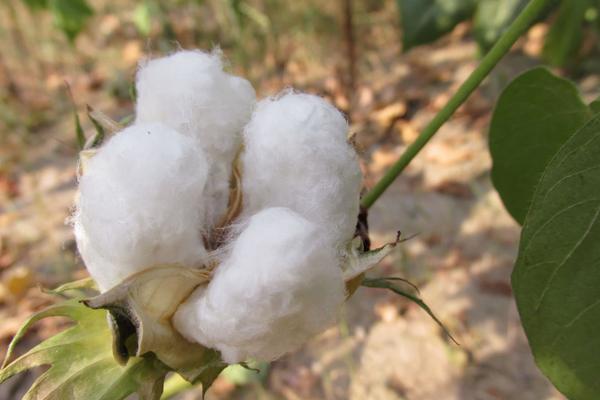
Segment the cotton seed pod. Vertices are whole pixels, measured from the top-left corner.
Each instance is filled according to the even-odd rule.
[[[340,248],[353,238],[359,209],[359,197],[362,178],[357,156],[347,138],[348,128],[346,120],[336,108],[320,97],[287,91],[278,96],[260,101],[243,133],[245,146],[242,158],[242,183],[244,198],[244,215],[249,216],[266,207],[287,207],[327,230],[330,239]]]
[[[323,231],[316,225],[291,210],[283,208],[268,208],[250,218],[246,226],[234,242],[228,255],[217,268],[213,278],[207,287],[198,288],[178,309],[173,319],[174,327],[189,340],[220,351],[224,361],[228,363],[235,363],[251,358],[263,361],[269,361],[297,348],[309,338],[323,330],[334,321],[345,298],[345,287],[341,269],[333,247],[325,245],[327,241]]]
[[[88,270],[103,291],[112,287],[134,273],[157,264],[180,264],[190,267],[200,266],[207,260],[202,238],[202,229],[204,225],[203,192],[207,178],[208,165],[202,150],[198,149],[193,140],[162,124],[137,124],[127,128],[109,140],[86,164],[85,171],[79,182],[79,195],[72,219],[78,248]]]
[[[204,197],[206,208],[206,222],[210,225],[214,225],[224,213],[227,205],[231,166],[241,144],[241,131],[249,119],[256,101],[255,91],[247,80],[225,73],[220,52],[205,53],[200,51],[179,51],[169,56],[140,63],[136,81],[137,95],[136,122],[162,122],[181,133],[194,139],[204,151],[208,158],[210,170]]]

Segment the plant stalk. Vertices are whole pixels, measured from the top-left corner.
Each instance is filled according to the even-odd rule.
[[[489,74],[497,64],[509,51],[522,34],[525,33],[551,0],[531,0],[515,20],[503,34],[492,48],[485,56],[477,67],[444,106],[424,129],[414,142],[409,145],[407,149],[370,191],[362,198],[361,203],[362,208],[370,208],[429,141],[438,131],[441,127],[468,98]]]

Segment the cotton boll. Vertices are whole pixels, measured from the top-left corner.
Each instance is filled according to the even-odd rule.
[[[288,207],[327,230],[332,240],[340,247],[352,238],[357,221],[361,183],[361,174],[356,153],[347,140],[347,122],[339,111],[323,99],[314,95],[286,92],[280,96],[260,101],[244,133],[245,150],[242,157],[244,205],[244,214],[248,216],[266,207]]]
[[[100,254],[97,253],[96,247],[92,244],[80,221],[76,213],[72,220],[74,229],[74,233],[79,253],[84,261],[86,268],[97,284],[100,290],[104,292],[117,284],[127,277],[129,274],[126,270],[113,264]]]
[[[197,289],[189,299],[180,306],[173,319],[175,328],[189,340],[220,351],[224,360],[229,363],[236,363],[251,358],[264,361],[269,361],[295,349],[312,336],[320,332],[335,320],[338,311],[345,298],[345,287],[341,271],[333,248],[324,244],[325,238],[319,227],[291,210],[283,208],[269,208],[253,216],[233,244],[230,253],[218,267],[212,281],[205,287]]]
[[[117,134],[89,160],[84,174],[80,179],[77,206],[73,220],[78,247],[86,266],[103,291],[112,287],[133,273],[161,263],[178,263],[192,267],[200,266],[207,259],[201,232],[204,224],[203,193],[207,178],[208,165],[202,151],[197,148],[192,140],[162,124],[155,123],[134,125]]]
[[[138,72],[136,85],[137,91],[136,122],[161,122],[194,139],[202,148],[209,159],[210,171],[206,189],[207,221],[210,225],[215,224],[224,213],[227,205],[232,162],[241,144],[241,131],[249,119],[255,103],[255,91],[247,80],[224,73],[220,52],[207,53],[196,51],[180,51],[169,56],[142,63]]]
[[[207,53],[199,51],[179,51],[169,56],[148,61],[140,65],[136,81],[137,95],[136,122],[162,122],[180,132],[197,140],[208,155],[212,157],[226,157],[232,161],[241,141],[240,134],[242,129],[249,119],[255,103],[255,91],[247,80],[225,73],[219,52]]]

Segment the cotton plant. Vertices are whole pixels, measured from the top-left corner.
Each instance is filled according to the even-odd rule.
[[[258,102],[250,82],[227,73],[220,52],[180,51],[170,56],[141,62],[136,81],[138,99],[134,123],[125,129],[95,110],[87,110],[98,132],[87,142],[75,111],[77,141],[80,147],[79,188],[71,220],[80,254],[92,278],[65,284],[47,292],[64,298],[27,319],[12,340],[0,370],[0,383],[27,369],[48,365],[22,398],[29,400],[122,400],[134,393],[142,400],[159,400],[168,374],[208,388],[225,367],[235,363],[247,367],[246,360],[271,361],[289,352],[334,323],[341,305],[360,286],[389,289],[417,304],[439,323],[427,305],[398,277],[368,278],[363,275],[401,240],[369,252],[366,212],[477,88],[529,27],[548,11],[550,0],[530,0],[460,87],[379,181],[359,200],[361,177],[356,152],[347,140],[348,126],[340,112],[321,98],[289,89]],[[508,211],[523,228],[512,283],[520,317],[538,366],[563,394],[570,399],[599,399],[598,377],[590,367],[597,358],[598,348],[589,328],[598,325],[597,300],[598,251],[594,251],[598,236],[598,166],[600,119],[598,100],[586,104],[572,83],[540,67],[522,74],[504,89],[491,118],[490,151],[493,162],[492,181]],[[36,321],[59,315],[76,322],[9,363],[19,341]],[[513,184],[517,174],[523,184]]]
[[[140,361],[153,388],[168,371],[175,371],[191,382],[202,382],[206,388],[225,366],[252,360],[270,362],[299,348],[306,341],[334,324],[346,299],[354,292],[365,271],[386,256],[396,243],[368,253],[356,233],[362,180],[358,156],[348,137],[348,124],[342,113],[319,96],[299,92],[290,88],[257,102],[255,92],[248,80],[226,73],[220,52],[180,51],[165,57],[141,62],[136,79],[137,102],[134,123],[114,133],[99,146],[81,151],[77,196],[70,221],[83,262],[100,293],[82,302],[91,309],[108,309],[108,329],[113,336],[113,358],[126,367]],[[145,380],[135,390],[143,394]],[[147,367],[150,359],[161,367]]]

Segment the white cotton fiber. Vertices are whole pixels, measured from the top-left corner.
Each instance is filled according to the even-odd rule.
[[[343,246],[354,234],[359,208],[359,197],[361,186],[361,173],[356,152],[347,141],[348,125],[342,114],[333,106],[319,96],[284,91],[282,95],[259,102],[251,120],[244,130],[244,142],[245,148],[242,158],[243,175],[244,215],[248,216],[266,207],[288,207],[326,230],[336,245]]]
[[[229,255],[217,268],[213,279],[208,286],[197,289],[189,299],[180,306],[173,320],[175,328],[189,340],[220,351],[224,360],[229,363],[236,363],[251,358],[263,361],[269,361],[297,348],[309,338],[320,332],[335,320],[338,311],[345,298],[345,286],[334,248],[325,245],[322,231],[314,224],[291,210],[283,208],[268,208],[250,218],[245,228],[233,244]]]
[[[202,151],[197,148],[191,139],[162,124],[137,124],[127,128],[108,141],[88,162],[84,175],[80,178],[77,208],[73,216],[74,229],[79,250],[88,270],[103,291],[119,283],[128,276],[145,268],[164,263],[180,263],[185,266],[196,267],[206,261],[206,251],[203,244],[202,235],[204,213],[202,193],[206,183],[208,166]]]
[[[226,210],[228,200],[231,166],[241,144],[241,131],[249,119],[256,101],[254,89],[247,80],[224,73],[220,52],[206,53],[199,51],[179,51],[169,56],[141,63],[136,82],[137,93],[136,122],[161,122],[192,138],[201,146],[208,158],[210,170],[205,195],[207,222],[210,226],[217,223]]]

